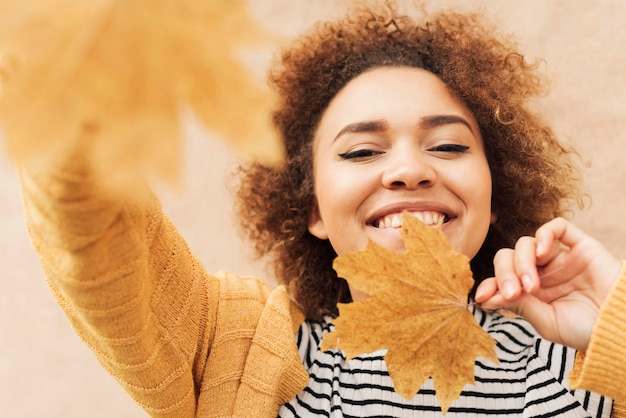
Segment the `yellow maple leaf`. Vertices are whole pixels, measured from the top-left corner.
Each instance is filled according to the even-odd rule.
[[[335,330],[324,337],[321,349],[325,351],[336,347],[344,351],[348,360],[359,355],[386,348],[385,360],[396,392],[410,400],[429,377],[433,379],[436,394],[444,415],[453,401],[458,398],[464,385],[474,383],[474,366],[476,357],[481,356],[496,362],[495,342],[476,322],[468,308],[467,299],[473,280],[467,257],[453,250],[448,240],[440,229],[427,226],[408,213],[402,213],[402,231],[406,252],[398,253],[380,246],[370,240],[365,250],[338,256],[333,265],[340,277],[344,278],[354,287],[370,295],[366,300],[339,305],[339,315],[334,322]]]
[[[0,77],[3,85],[0,97],[0,120],[10,154],[19,158],[66,156],[86,127],[93,137],[89,145],[93,165],[109,174],[121,169],[143,167],[167,180],[175,179],[179,170],[181,123],[184,110],[191,110],[206,125],[232,144],[233,148],[264,162],[272,163],[281,162],[283,151],[278,135],[271,126],[270,111],[275,101],[268,87],[242,62],[243,48],[276,47],[276,37],[265,30],[252,18],[246,0],[0,0]]]

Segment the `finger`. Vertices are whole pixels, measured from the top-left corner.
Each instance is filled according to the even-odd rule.
[[[503,297],[501,293],[497,292],[493,296],[486,300],[480,303],[480,306],[483,311],[495,311],[506,307],[510,303]]]
[[[576,274],[591,256],[593,247],[596,242],[582,230],[563,218],[556,218],[542,226],[536,231],[538,264],[540,265],[540,276],[542,287],[548,287],[557,286],[570,279]]]
[[[536,251],[537,251],[536,255],[539,260],[542,260],[549,256],[552,250],[554,243],[566,228],[563,224],[564,220],[561,218],[556,218],[539,227],[535,233],[535,237],[537,242]]]
[[[502,294],[498,290],[496,281],[495,277],[486,279],[485,283],[485,287],[491,291],[495,289],[488,297],[476,297],[476,302],[480,304],[482,310],[487,311],[494,311],[502,308],[509,304],[510,302],[506,300]]]
[[[498,288],[495,277],[491,277],[481,281],[481,283],[477,286],[476,291],[474,295],[474,300],[478,303],[486,302],[490,298],[494,296],[497,292]]]
[[[569,248],[575,247],[580,243],[591,238],[583,231],[570,222],[562,218],[556,218],[543,225],[536,231],[537,249],[537,257],[541,262],[544,258],[549,259],[552,255],[554,244],[557,241]]]
[[[515,257],[515,253],[513,249],[504,248],[498,251],[494,258],[494,268],[496,281],[499,291],[506,300],[510,300],[519,296],[522,292],[522,286],[515,270],[515,265],[514,261]]]
[[[539,289],[540,285],[539,275],[537,271],[536,246],[536,240],[532,237],[525,236],[520,238],[517,242],[515,246],[514,260],[516,273],[520,280],[524,290],[528,293],[532,293]]]

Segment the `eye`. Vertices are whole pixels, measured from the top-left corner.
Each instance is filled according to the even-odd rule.
[[[460,154],[466,152],[471,147],[467,146],[458,144],[444,144],[436,146],[430,149],[430,151],[448,153],[458,153]]]
[[[367,149],[359,149],[351,151],[344,153],[338,154],[339,157],[345,160],[361,160],[369,158],[374,157],[381,154],[383,152]]]

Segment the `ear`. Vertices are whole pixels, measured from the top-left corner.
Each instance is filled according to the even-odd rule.
[[[308,228],[309,232],[314,236],[320,239],[324,240],[328,240],[328,235],[326,231],[325,226],[320,214],[318,205],[316,199],[312,206],[311,212],[309,217]]]
[[[493,224],[497,222],[498,218],[497,214],[494,212],[491,213],[490,224]]]

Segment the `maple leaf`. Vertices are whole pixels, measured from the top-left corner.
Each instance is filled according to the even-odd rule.
[[[453,401],[458,398],[464,385],[474,383],[474,365],[476,356],[482,356],[497,363],[494,340],[478,325],[468,308],[467,296],[474,282],[467,257],[453,250],[448,240],[440,229],[427,226],[408,213],[402,213],[402,233],[406,251],[398,253],[380,246],[370,240],[365,250],[339,255],[333,265],[339,276],[345,278],[351,286],[371,295],[367,299],[347,304],[339,304],[339,316],[334,320],[335,330],[325,335],[321,346],[322,352],[337,347],[345,352],[347,360],[363,354],[387,348],[385,359],[396,393],[410,400],[429,377],[433,379],[436,394],[444,415]]]
[[[0,117],[9,151],[15,158],[64,158],[86,126],[98,134],[91,145],[93,165],[108,174],[139,167],[166,180],[177,180],[179,164],[184,111],[189,110],[210,129],[223,136],[235,149],[264,162],[276,163],[282,160],[283,152],[278,133],[272,128],[269,112],[275,100],[270,91],[240,58],[253,48],[274,46],[278,40],[255,21],[245,0],[219,1],[185,0],[56,0],[38,1],[0,0],[0,79],[2,90],[0,98]]]

